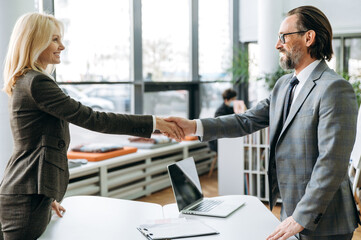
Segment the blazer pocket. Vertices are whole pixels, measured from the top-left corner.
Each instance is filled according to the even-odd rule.
[[[48,147],[43,147],[43,156],[40,161],[39,182],[41,190],[45,187],[44,191],[46,192],[49,190],[59,192],[65,191],[68,181],[69,174],[68,172],[67,157],[61,151]]]
[[[300,118],[312,116],[314,115],[314,109],[309,109],[305,110],[302,111],[302,109],[297,115],[298,118]]]
[[[67,164],[67,160],[66,155],[65,155],[60,151],[50,148],[45,148],[45,154],[44,161],[48,163],[49,164],[53,165],[60,169],[64,171],[68,170]]]

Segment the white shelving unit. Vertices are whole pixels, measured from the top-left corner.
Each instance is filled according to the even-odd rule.
[[[219,194],[222,195],[238,194],[255,196],[264,201],[268,201],[269,194],[267,173],[269,157],[269,132],[267,128],[247,136],[239,138],[221,139],[218,142],[218,166]]]
[[[68,188],[65,196],[84,195],[89,195],[102,196],[126,199],[133,199],[150,194],[170,186],[170,182],[167,171],[167,165],[191,156],[195,159],[198,174],[208,172],[215,155],[209,148],[207,143],[201,143],[198,141],[184,142],[155,149],[144,150],[140,149],[135,153],[117,157],[97,162],[90,162],[82,166],[70,169],[70,178]]]

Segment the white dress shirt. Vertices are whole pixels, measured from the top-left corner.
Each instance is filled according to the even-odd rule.
[[[305,68],[297,75],[296,76],[299,81],[299,82],[296,86],[294,92],[291,108],[295,100],[299,94],[306,81],[309,77],[313,71],[321,61],[322,60],[316,60],[310,64]],[[295,77],[295,74],[294,75]]]
[[[313,71],[321,61],[322,60],[316,60],[310,64],[305,68],[297,75],[296,76],[299,81],[298,85],[296,85],[294,92],[293,100],[292,102],[293,104],[295,100],[299,94],[306,81],[309,77]],[[196,131],[195,135],[198,136],[202,137],[204,133],[204,131],[202,123],[200,119],[196,119]],[[292,103],[291,107],[292,109],[292,105],[293,105]]]
[[[156,129],[156,118],[153,114],[152,116],[153,120],[153,131],[152,131],[153,133]]]

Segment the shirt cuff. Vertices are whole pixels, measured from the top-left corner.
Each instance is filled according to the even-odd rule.
[[[153,120],[153,131],[152,131],[153,133],[156,129],[156,118],[153,114],[152,116]]]
[[[200,119],[196,119],[196,130],[195,135],[201,137],[203,137],[204,133],[204,131],[202,123]]]

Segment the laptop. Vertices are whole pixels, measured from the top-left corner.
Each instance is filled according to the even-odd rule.
[[[179,211],[184,214],[189,214],[218,217],[227,217],[245,204],[243,202],[228,200],[223,201],[221,200],[210,198],[204,198],[201,187],[195,164],[193,157],[190,157],[167,166],[173,191]]]

